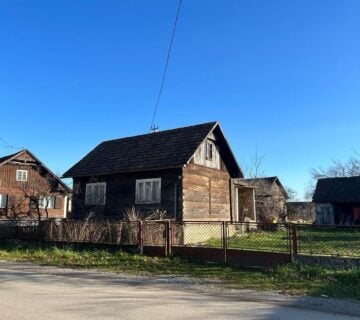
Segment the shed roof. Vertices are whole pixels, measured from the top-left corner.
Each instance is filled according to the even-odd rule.
[[[230,148],[217,122],[210,122],[202,124],[185,127],[152,133],[102,142],[77,163],[66,172],[64,173],[63,177],[78,177],[85,176],[104,175],[116,173],[154,170],[165,169],[180,167],[187,164],[199,146],[212,131],[219,136],[219,146],[220,150],[224,156],[224,161],[230,173],[234,177],[243,177],[242,173]]]
[[[252,178],[248,178],[244,180],[250,184],[255,186],[260,183],[265,183],[270,186],[276,183],[282,191],[286,199],[290,198],[289,197],[285,188],[278,177],[276,176],[273,176],[269,177]]]
[[[315,191],[313,197],[313,202],[322,203],[345,202],[360,202],[360,176],[355,176],[353,177],[346,177],[326,178],[318,179]]]

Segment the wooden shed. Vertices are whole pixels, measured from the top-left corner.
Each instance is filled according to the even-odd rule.
[[[321,224],[360,225],[360,176],[355,176],[353,177],[343,177],[318,179],[315,191],[313,197],[313,202],[315,203],[316,211],[316,223]]]

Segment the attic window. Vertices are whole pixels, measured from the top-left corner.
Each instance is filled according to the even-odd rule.
[[[135,201],[136,204],[141,204],[160,203],[161,199],[161,178],[155,178],[153,179],[146,179],[136,180]]]
[[[106,184],[107,183],[104,182],[100,183],[86,183],[85,200],[85,205],[105,205],[106,199]]]
[[[206,160],[212,160],[213,156],[213,144],[210,142],[206,142],[205,149],[205,156]]]
[[[27,181],[28,177],[28,171],[26,170],[16,170],[16,181]]]

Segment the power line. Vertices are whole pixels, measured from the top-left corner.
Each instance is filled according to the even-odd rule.
[[[2,147],[13,149],[19,150],[24,148],[19,148],[9,144],[4,138],[0,137],[0,139],[4,144],[5,145]]]
[[[156,116],[159,104],[163,89],[164,85],[169,62],[172,49],[173,42],[175,37],[175,33],[179,16],[182,3],[182,0],[179,0],[178,7],[174,24],[170,43],[168,50],[165,66],[163,73],[162,79],[158,95],[153,115],[150,127],[150,131],[153,130],[155,131],[157,128],[154,123]]]

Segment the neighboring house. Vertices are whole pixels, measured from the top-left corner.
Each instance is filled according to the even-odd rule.
[[[278,177],[275,176],[271,177],[267,177],[248,179],[244,179],[247,184],[255,188],[255,195],[256,211],[259,222],[266,222],[270,221],[279,222],[284,222],[286,217],[286,202],[289,197],[285,189],[281,183]]]
[[[42,218],[51,217],[62,218],[66,217],[68,208],[68,197],[71,193],[70,189],[54,174],[33,154],[28,150],[21,150],[19,152],[0,158],[0,218],[14,219],[27,218]]]
[[[350,177],[328,178],[318,179],[315,191],[313,197],[313,201],[316,207],[316,224],[332,224],[347,225],[360,224],[360,176],[356,176],[354,177]]]
[[[288,221],[300,223],[312,223],[314,222],[316,218],[315,211],[315,205],[313,202],[305,201],[291,201],[286,203]]]
[[[124,218],[125,212],[131,208],[135,208],[144,215],[148,215],[154,211],[159,210],[166,213],[167,218],[178,220],[213,220],[239,221],[245,208],[249,219],[255,220],[253,189],[243,182],[243,174],[218,123],[213,122],[203,124],[113,140],[103,142],[67,171],[62,177],[73,177],[73,218],[82,218],[91,213],[100,218]]]

